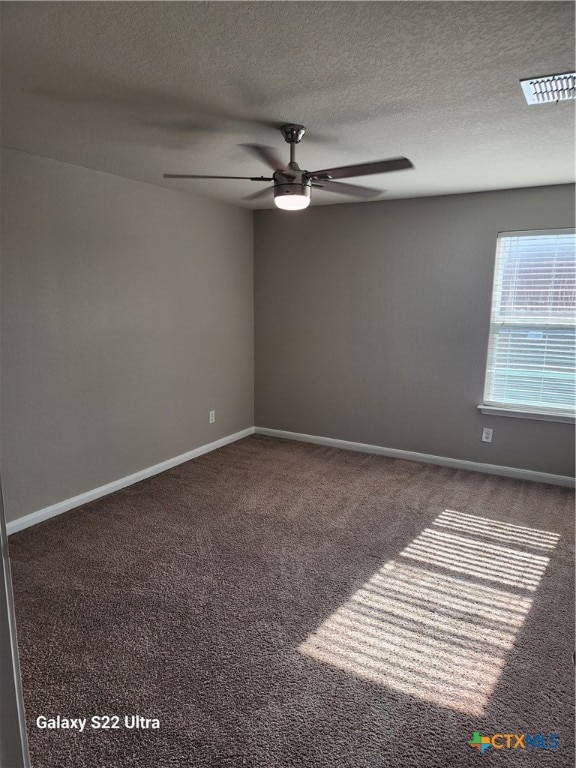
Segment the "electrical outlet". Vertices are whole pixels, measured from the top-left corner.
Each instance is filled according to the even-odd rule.
[[[489,443],[492,441],[493,429],[489,428],[484,428],[483,427],[481,440],[484,442],[488,442]]]
[[[211,424],[215,422],[215,411],[213,410],[209,412],[209,423]]]

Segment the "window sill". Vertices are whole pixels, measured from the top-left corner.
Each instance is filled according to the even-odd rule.
[[[492,415],[516,418],[574,424],[576,418],[572,415],[568,415],[544,413],[517,410],[512,408],[506,408],[481,404],[477,407],[484,415]]]

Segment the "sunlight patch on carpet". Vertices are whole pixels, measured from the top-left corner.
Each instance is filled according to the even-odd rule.
[[[525,548],[553,549],[559,537],[553,533],[515,526],[446,510],[429,527],[423,531],[393,560],[385,564],[345,603],[319,626],[298,648],[301,653],[365,679],[434,704],[476,716],[482,715],[504,667],[507,654],[532,605],[532,598],[549,562],[548,556],[531,552]],[[493,542],[516,542],[525,550]]]
[[[555,533],[491,520],[451,510],[445,510],[436,520],[434,524],[438,526],[460,530],[470,534],[477,535],[491,539],[513,542],[520,545],[532,548],[553,550],[560,537]]]

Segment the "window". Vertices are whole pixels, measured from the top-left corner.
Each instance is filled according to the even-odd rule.
[[[575,345],[576,277],[576,235],[573,229],[515,232],[498,234],[484,398],[481,412],[565,421],[574,421],[576,389]]]

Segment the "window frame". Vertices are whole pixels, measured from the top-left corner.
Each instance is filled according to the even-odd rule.
[[[505,237],[525,237],[550,236],[556,234],[576,234],[576,229],[572,227],[531,230],[503,231],[497,233],[491,295],[488,341],[486,353],[483,402],[477,407],[483,414],[518,418],[574,424],[576,420],[576,410],[571,413],[559,408],[555,413],[554,409],[512,402],[506,403],[487,400],[487,395],[491,381],[491,354],[493,350],[494,328],[494,306],[501,301],[501,293],[496,294],[499,278],[499,239]],[[572,322],[568,321],[565,325],[569,327],[576,327],[576,316],[573,316]],[[516,325],[513,318],[509,322],[510,327]],[[517,324],[520,328],[522,323],[519,319]]]

